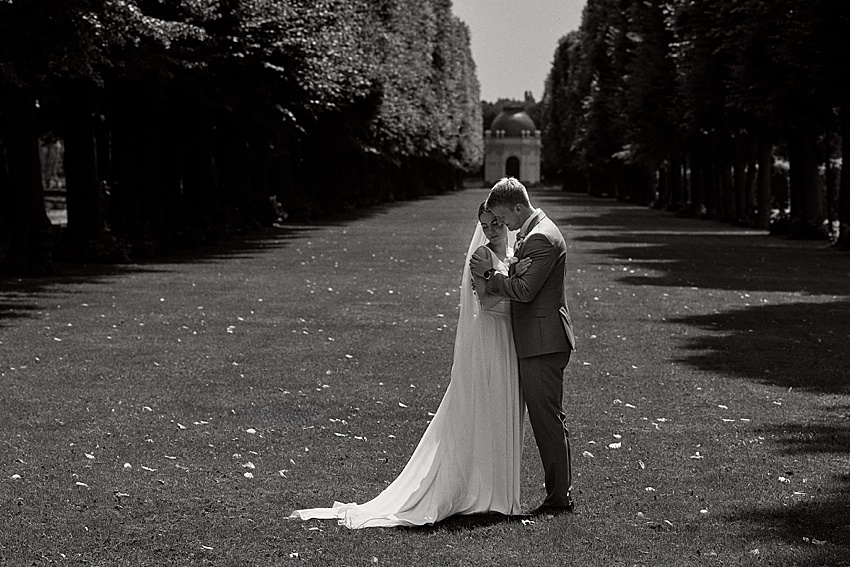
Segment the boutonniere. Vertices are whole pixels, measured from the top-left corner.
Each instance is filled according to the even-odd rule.
[[[508,256],[510,257],[506,257],[505,262],[506,266],[509,268],[519,260],[516,256]]]

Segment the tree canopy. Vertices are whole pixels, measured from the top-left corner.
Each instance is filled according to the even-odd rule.
[[[735,223],[788,230],[801,237],[824,237],[840,219],[840,242],[846,246],[850,237],[850,182],[842,174],[839,192],[834,185],[846,146],[840,143],[849,123],[850,109],[844,78],[850,59],[850,48],[843,38],[850,26],[850,7],[822,0],[811,2],[752,0],[588,0],[579,29],[563,37],[556,51],[543,99],[544,137],[548,174],[561,176],[566,188],[588,191]],[[782,184],[770,187],[787,170],[790,191],[782,192]]]
[[[387,200],[453,189],[463,172],[477,170],[483,158],[479,89],[466,26],[451,13],[451,0],[92,0],[70,3],[57,0],[6,0],[0,4],[0,168],[1,227],[8,236],[7,269],[21,271],[49,270],[52,238],[44,212],[37,164],[38,138],[49,133],[64,140],[68,201],[68,227],[57,250],[72,257],[113,260],[212,241],[226,232],[272,222],[281,213],[298,219]]]

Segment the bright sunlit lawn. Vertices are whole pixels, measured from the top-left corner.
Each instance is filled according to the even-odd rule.
[[[786,241],[762,233],[548,189],[532,191],[532,198],[561,226],[570,244],[567,286],[580,346],[567,370],[566,406],[571,420],[578,513],[523,522],[497,517],[453,518],[429,528],[348,530],[329,521],[288,522],[291,509],[371,499],[400,472],[441,399],[450,371],[462,261],[484,190],[468,191],[390,206],[326,224],[283,228],[196,255],[116,268],[74,268],[51,280],[0,282],[0,565],[417,565],[649,566],[712,565],[850,566],[850,258],[819,243]],[[529,431],[523,461],[523,505],[531,510],[543,497],[540,461]]]

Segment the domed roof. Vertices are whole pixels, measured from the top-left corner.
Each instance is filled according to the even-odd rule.
[[[536,126],[531,118],[524,110],[522,106],[508,106],[503,109],[495,118],[490,126],[490,131],[495,134],[498,131],[504,131],[504,137],[522,137],[523,131],[527,131],[532,134],[537,130]]]

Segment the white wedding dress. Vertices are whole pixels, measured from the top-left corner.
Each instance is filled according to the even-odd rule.
[[[363,504],[334,502],[333,507],[295,510],[290,519],[337,519],[340,524],[353,529],[372,527],[432,525],[452,515],[494,512],[509,515],[520,514],[520,464],[523,438],[524,406],[520,393],[517,362],[510,322],[509,302],[505,300],[490,309],[482,309],[472,290],[468,258],[485,240],[479,225],[469,247],[462,282],[460,312],[450,384],[436,413],[407,464],[397,478],[374,499]],[[493,255],[494,268],[507,274],[507,266]]]

